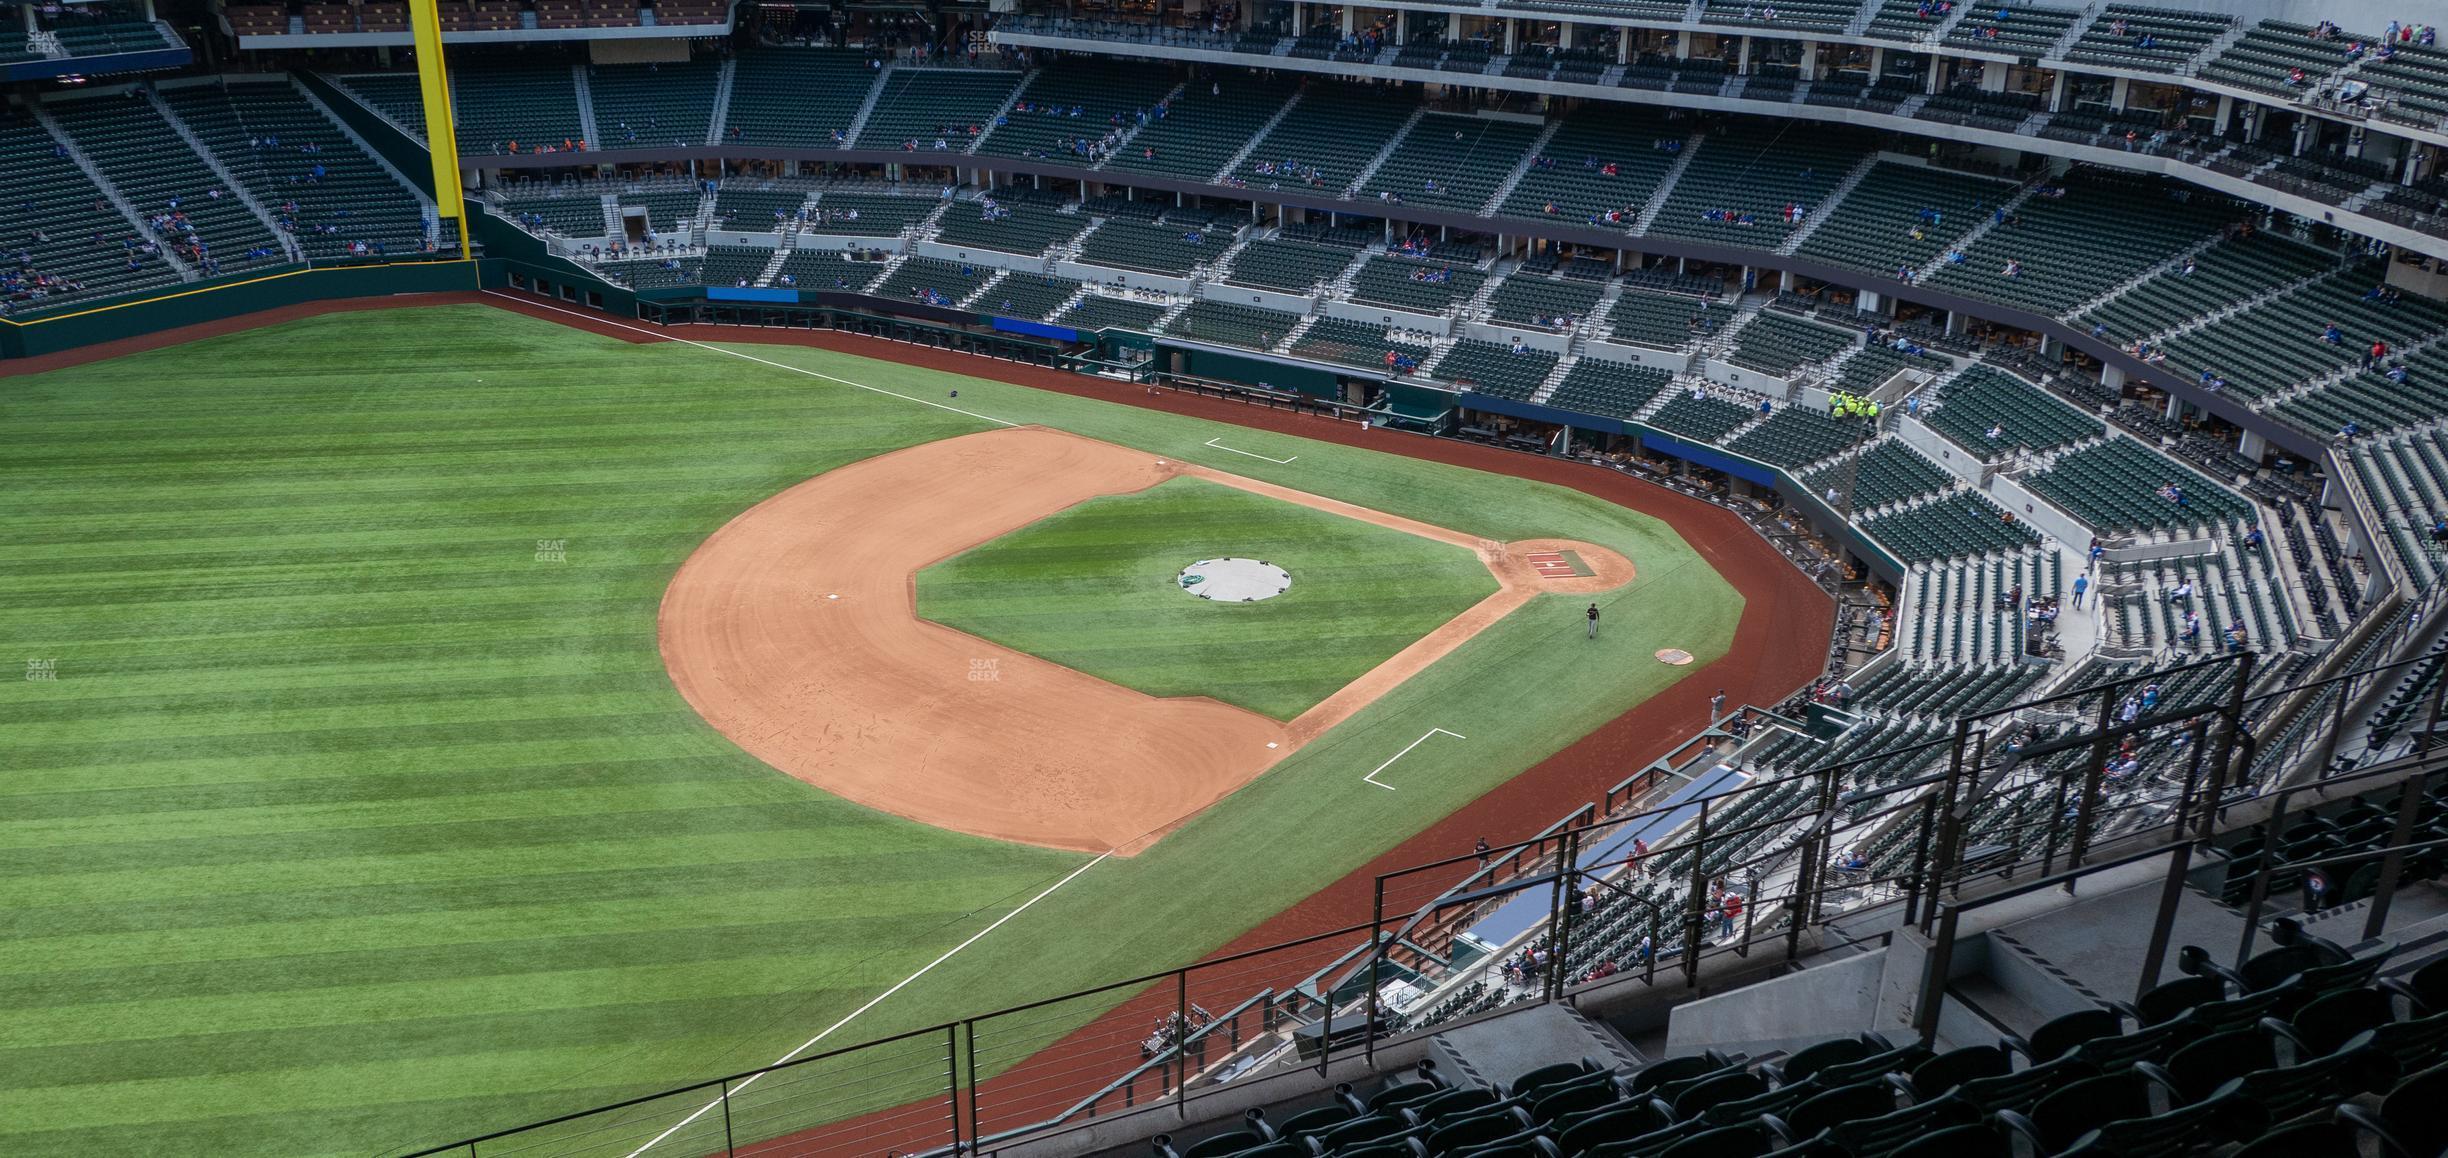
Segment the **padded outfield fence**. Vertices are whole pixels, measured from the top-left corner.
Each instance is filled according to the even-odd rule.
[[[1739,758],[1702,754],[1627,784],[1528,841],[1382,875],[1353,923],[1308,937],[788,1061],[413,1153],[425,1156],[876,1155],[940,1158],[1035,1138],[1126,1111],[1190,1105],[1254,1077],[1308,1067],[1320,1073],[1461,1020],[1613,986],[1692,987],[1722,959],[1794,959],[1849,925],[1936,928],[1983,896],[2108,865],[2175,853],[2171,878],[2183,878],[2192,849],[2305,793],[2371,792],[2412,774],[2413,792],[2448,748],[2435,742],[2448,678],[2423,691],[2421,738],[2407,758],[2332,779],[2253,780],[2256,715],[2299,691],[2395,686],[2430,654],[2248,696],[2257,657],[2244,652],[2106,679],[1951,722],[1937,737],[1740,782]],[[2334,872],[2383,910],[2401,875],[2373,850]],[[2257,906],[2302,867],[2263,858],[2228,883]],[[2153,764],[2121,785],[2107,767],[2131,739]],[[2152,684],[2167,697],[2128,718],[2122,706]],[[1712,898],[1720,884],[1745,899],[1735,918]],[[1745,750],[1784,729],[1755,728]],[[1547,965],[1519,967],[1533,949],[1545,952]]]

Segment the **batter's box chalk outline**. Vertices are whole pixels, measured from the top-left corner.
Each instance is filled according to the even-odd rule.
[[[1297,460],[1297,455],[1284,458],[1276,458],[1222,445],[1219,437],[1207,441],[1204,445],[1212,448],[1246,456],[1277,464],[1287,464]]]
[[[1389,791],[1397,791],[1396,787],[1377,780],[1376,776],[1433,736],[1442,735],[1459,740],[1467,740],[1464,735],[1439,727],[1430,729],[1362,778],[1365,782]]]

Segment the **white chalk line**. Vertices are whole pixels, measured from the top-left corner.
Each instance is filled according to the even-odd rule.
[[[1109,850],[1086,863],[872,999],[777,1059],[766,1070],[753,1074],[730,1088],[729,1093],[735,1094],[753,1084],[774,1066],[782,1065],[805,1052],[871,1009],[1007,922],[1113,855]],[[724,1098],[719,1096],[628,1154],[628,1158],[636,1158],[706,1114],[724,1105]]]
[[[1297,459],[1297,455],[1279,459],[1222,445],[1219,438],[1208,440],[1205,446],[1278,464],[1287,464]]]
[[[1464,741],[1467,737],[1440,727],[1436,727],[1429,730],[1379,766],[1363,777],[1364,781],[1378,787],[1391,791],[1397,790],[1394,786],[1386,784],[1375,779],[1376,775],[1381,772],[1433,736],[1440,734]]]
[[[991,416],[835,376],[750,355],[718,346],[612,320],[602,316],[569,309],[546,302],[534,301],[523,296],[488,290],[489,295],[586,319],[592,322],[683,344],[799,374],[913,402],[1008,427],[1024,425]]]

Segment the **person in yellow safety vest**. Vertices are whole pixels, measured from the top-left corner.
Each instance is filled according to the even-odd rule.
[[[1874,400],[1867,402],[1868,413],[1868,417],[1874,421],[1879,417],[1880,409],[1880,405]]]

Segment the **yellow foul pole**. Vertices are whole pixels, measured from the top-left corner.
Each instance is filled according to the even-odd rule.
[[[444,57],[437,0],[407,0],[434,182],[437,214],[447,224],[455,224],[461,258],[470,257],[468,229],[463,210],[463,192],[449,79]]]

